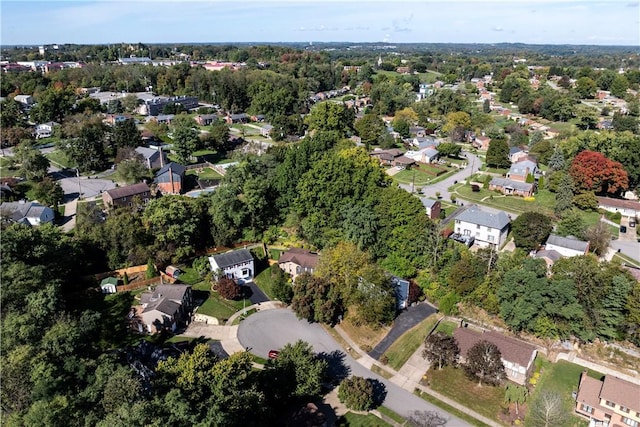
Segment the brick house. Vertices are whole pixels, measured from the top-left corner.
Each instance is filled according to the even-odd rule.
[[[590,427],[621,427],[625,426],[638,427],[640,423],[640,384],[630,382],[607,374],[602,381],[588,376],[584,371],[581,376],[576,401],[575,412],[588,419]]]
[[[183,189],[183,185],[186,171],[185,167],[179,164],[172,162],[163,167],[156,173],[155,182],[159,190],[164,194],[180,194]]]
[[[143,204],[147,204],[151,196],[151,192],[149,186],[145,183],[139,183],[123,187],[116,188],[103,192],[102,196],[105,206],[112,207],[118,207],[133,206],[133,201],[137,196]]]
[[[314,272],[319,260],[319,255],[316,253],[305,249],[297,248],[290,248],[280,256],[278,263],[280,268],[291,276],[294,281],[297,276],[302,273],[307,272],[312,274]]]
[[[426,198],[421,198],[421,201],[426,210],[426,212],[430,219],[437,219],[440,217],[441,207],[441,203],[439,200],[435,200]]]

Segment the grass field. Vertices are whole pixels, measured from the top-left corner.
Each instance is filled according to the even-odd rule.
[[[257,275],[254,279],[254,281],[258,286],[270,299],[274,299],[273,284],[271,273],[271,269],[267,268]]]
[[[443,170],[430,165],[420,164],[407,170],[403,170],[393,176],[393,179],[399,182],[407,184],[413,183],[417,186],[422,186],[438,181],[434,181],[446,174],[449,170],[440,175],[435,175]]]
[[[423,344],[428,333],[436,322],[437,320],[436,315],[431,315],[413,328],[406,332],[397,340],[393,343],[385,353],[388,359],[389,366],[396,370],[400,369],[417,349]]]
[[[473,192],[471,186],[460,183],[451,188],[450,191],[454,190],[456,194],[466,200],[476,202],[476,203],[519,214],[529,211],[534,211],[543,213],[549,215],[553,215],[553,210],[555,202],[555,195],[547,190],[542,190],[535,196],[535,200],[531,201],[519,196],[505,196],[499,193],[481,188],[479,192]]]
[[[469,380],[461,369],[450,367],[446,367],[441,370],[430,369],[427,374],[429,378],[431,388],[436,391],[454,400],[480,414],[497,421],[499,413],[503,405],[505,390],[504,386],[492,386],[486,385],[478,386],[478,382]]]
[[[365,415],[348,412],[338,420],[335,425],[338,427],[376,427],[391,426],[381,419],[372,414],[367,414]]]
[[[573,413],[573,403],[572,392],[577,391],[581,372],[586,368],[566,361],[560,361],[556,363],[551,362],[538,355],[537,363],[541,368],[541,376],[532,394],[527,400],[530,402],[534,400],[538,394],[544,391],[550,391],[559,393],[563,399],[568,413]],[[576,416],[570,416],[566,423],[558,427],[583,427],[589,423]],[[589,371],[588,376],[598,379],[602,378],[603,374],[595,371]],[[535,427],[535,423],[525,417],[525,426]]]
[[[57,150],[44,155],[51,161],[54,166],[65,168],[71,168],[76,166],[75,162],[68,158],[62,151]]]
[[[424,400],[429,402],[435,405],[449,413],[465,421],[471,425],[478,427],[488,427],[487,425],[459,410],[436,398],[432,396],[427,393],[417,390],[416,394]]]
[[[374,346],[384,338],[390,329],[390,327],[385,327],[377,329],[373,329],[367,325],[355,326],[350,320],[348,315],[340,325],[343,330],[360,348],[366,352],[370,351]]]
[[[217,172],[213,169],[208,167],[200,170],[197,170],[193,169],[188,171],[186,175],[192,175],[196,176],[200,179],[210,180],[213,179],[221,179],[222,175]]]
[[[447,335],[452,336],[454,331],[458,326],[456,323],[448,321],[441,321],[435,331],[437,332],[441,332]]]

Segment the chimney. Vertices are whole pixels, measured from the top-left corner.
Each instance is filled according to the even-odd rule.
[[[172,168],[170,162],[169,167],[169,169],[168,169],[170,181],[171,187],[171,193],[174,194],[175,194],[174,184]]]

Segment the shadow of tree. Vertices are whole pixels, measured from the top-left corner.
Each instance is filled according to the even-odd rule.
[[[327,382],[331,385],[331,389],[338,385],[343,380],[350,376],[351,369],[345,362],[346,354],[338,349],[330,353],[323,352],[318,354],[319,359],[326,361],[328,366],[326,373]]]
[[[369,378],[368,381],[372,384],[373,388],[373,399],[374,407],[378,407],[382,405],[382,404],[386,398],[387,392],[385,384],[376,379]]]

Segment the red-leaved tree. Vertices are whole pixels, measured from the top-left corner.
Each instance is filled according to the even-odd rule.
[[[609,159],[600,152],[586,150],[579,153],[574,159],[570,167],[569,172],[575,184],[575,188],[588,191],[592,190],[598,193],[604,193],[615,194],[627,189],[629,184],[628,176],[622,165],[618,162]]]
[[[220,278],[215,285],[215,289],[223,298],[231,300],[235,300],[240,298],[242,294],[242,288],[236,284],[233,280],[226,278]]]

